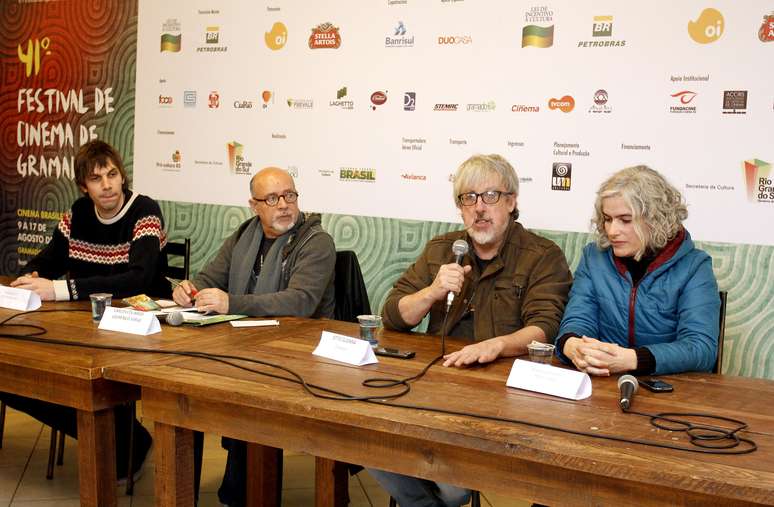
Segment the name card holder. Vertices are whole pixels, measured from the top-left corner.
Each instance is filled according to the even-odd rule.
[[[16,310],[25,311],[31,311],[40,308],[41,304],[40,296],[36,293],[29,290],[0,285],[0,307]]]
[[[108,306],[106,308],[98,328],[104,330],[115,331],[144,336],[160,332],[161,328],[157,317],[150,312],[143,312],[126,308],[119,308]]]
[[[319,356],[357,366],[379,363],[369,342],[355,338],[326,331],[323,331],[318,345],[313,354]]]
[[[588,374],[579,371],[560,368],[545,364],[516,359],[513,365],[506,384],[508,386],[574,400],[579,400],[587,398],[592,394],[591,380]]]

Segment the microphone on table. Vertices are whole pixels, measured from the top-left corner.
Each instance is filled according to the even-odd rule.
[[[633,397],[637,390],[638,386],[638,381],[634,376],[627,374],[622,376],[618,380],[618,385],[620,392],[619,401],[619,405],[623,411],[629,410]]]
[[[176,312],[172,312],[167,314],[166,319],[166,324],[173,326],[179,326],[183,323],[184,319],[182,313],[178,311]]]
[[[467,253],[469,249],[468,243],[465,240],[459,239],[453,242],[452,251],[455,256],[455,261],[458,265],[462,265],[462,261],[464,257]],[[453,291],[449,291],[447,298],[446,311],[448,312],[453,302],[455,295]]]

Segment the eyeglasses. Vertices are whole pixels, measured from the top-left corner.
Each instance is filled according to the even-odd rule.
[[[498,203],[502,195],[513,195],[515,192],[508,192],[493,190],[480,193],[472,192],[459,194],[457,197],[459,203],[464,206],[475,206],[479,197],[486,204],[494,204]]]
[[[296,202],[299,194],[294,191],[288,191],[282,194],[268,194],[264,199],[252,198],[255,202],[263,202],[267,205],[271,207],[275,206],[279,203],[279,199],[283,198],[287,204],[290,204]]]

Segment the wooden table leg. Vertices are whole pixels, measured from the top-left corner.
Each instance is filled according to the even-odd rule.
[[[161,507],[192,507],[194,503],[194,469],[193,446],[193,431],[157,422],[156,421],[154,433],[155,487],[156,506]]]
[[[115,421],[113,409],[108,409],[95,412],[90,412],[81,410],[77,411],[78,450],[79,460],[79,482],[81,506],[109,507],[117,506],[116,487],[115,438]]]
[[[319,457],[315,458],[315,507],[345,507],[349,504],[348,485],[348,470],[346,464],[337,461]]]
[[[250,507],[278,507],[281,503],[282,479],[282,449],[247,442],[247,490],[246,505]]]

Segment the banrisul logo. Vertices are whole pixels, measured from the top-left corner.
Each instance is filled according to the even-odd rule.
[[[547,6],[533,6],[525,14],[525,24],[522,30],[522,47],[528,47],[547,48],[553,45],[554,34],[553,11]]]
[[[392,35],[385,36],[385,47],[392,48],[399,48],[414,47],[414,35],[409,34],[407,29],[403,21],[397,21],[397,24],[392,31]]]

